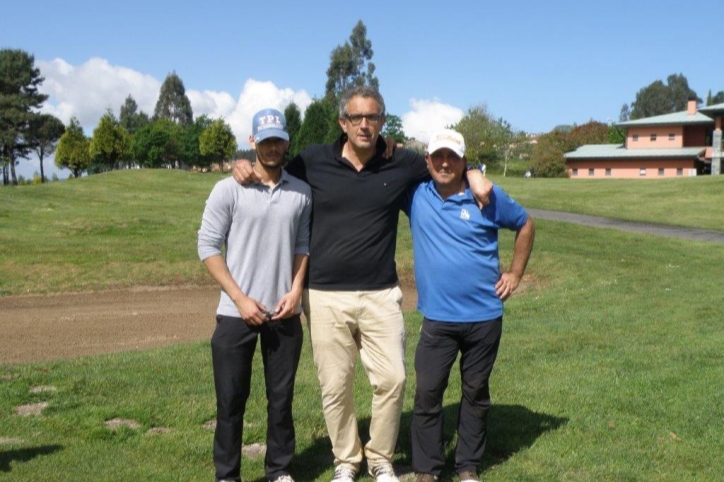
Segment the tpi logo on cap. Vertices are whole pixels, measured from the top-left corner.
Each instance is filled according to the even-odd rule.
[[[258,118],[258,130],[261,130],[269,128],[273,128],[282,129],[284,128],[279,117],[274,115],[263,115]]]

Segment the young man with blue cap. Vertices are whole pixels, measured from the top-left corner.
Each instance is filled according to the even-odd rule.
[[[289,141],[284,115],[275,109],[265,109],[255,114],[250,142],[258,154],[254,168],[260,183],[240,185],[230,177],[216,183],[207,201],[198,235],[198,255],[222,289],[216,320],[216,328],[211,340],[213,370],[217,402],[217,412],[213,451],[217,482],[240,482],[243,423],[246,402],[250,393],[252,362],[258,339],[260,339],[267,398],[267,443],[265,470],[268,480],[276,482],[294,482],[287,470],[296,449],[292,409],[295,376],[301,353],[303,334],[300,318],[300,305],[309,252],[309,231],[311,211],[311,188],[305,183],[282,170]]]
[[[417,474],[416,482],[434,482],[443,471],[445,459],[443,433],[443,398],[452,367],[459,352],[462,393],[458,416],[458,439],[455,451],[455,469],[461,482],[476,482],[486,440],[487,417],[490,405],[489,380],[497,354],[502,332],[503,303],[519,285],[532,250],[535,228],[527,212],[500,188],[494,184],[487,206],[480,210],[465,182],[466,163],[464,138],[459,132],[447,129],[435,133],[431,138],[425,158],[432,180],[422,183],[411,192],[404,208],[410,218],[419,309],[424,317],[415,357],[416,388],[411,431],[412,467]],[[501,270],[498,245],[498,232],[501,228],[516,232],[512,262],[508,270]]]

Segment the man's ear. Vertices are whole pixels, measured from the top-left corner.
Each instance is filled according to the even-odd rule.
[[[255,150],[255,143],[253,135],[250,135],[249,138],[249,143],[251,147],[252,150]]]
[[[338,118],[338,122],[342,130],[346,135],[347,132],[347,128],[346,123],[344,118],[340,117]]]

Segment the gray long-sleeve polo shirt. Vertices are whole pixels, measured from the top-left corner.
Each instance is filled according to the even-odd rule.
[[[279,183],[273,188],[263,184],[240,185],[231,177],[217,182],[206,203],[198,236],[198,255],[202,261],[214,255],[223,255],[221,247],[226,246],[225,260],[232,276],[244,294],[260,302],[271,310],[292,287],[293,257],[298,254],[309,254],[309,232],[312,204],[311,189],[306,183],[283,172]],[[228,316],[240,317],[240,313],[228,295],[222,291],[217,314]]]

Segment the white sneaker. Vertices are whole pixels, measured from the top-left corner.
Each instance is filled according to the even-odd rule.
[[[287,475],[282,475],[272,480],[269,481],[271,482],[294,482],[293,478],[290,475],[286,474]]]
[[[374,478],[376,482],[399,482],[399,480],[395,474],[394,470],[391,464],[385,463],[370,468],[369,471],[370,475]]]
[[[331,482],[354,482],[356,475],[356,470],[349,467],[343,466],[338,466],[335,470],[334,475]]]

